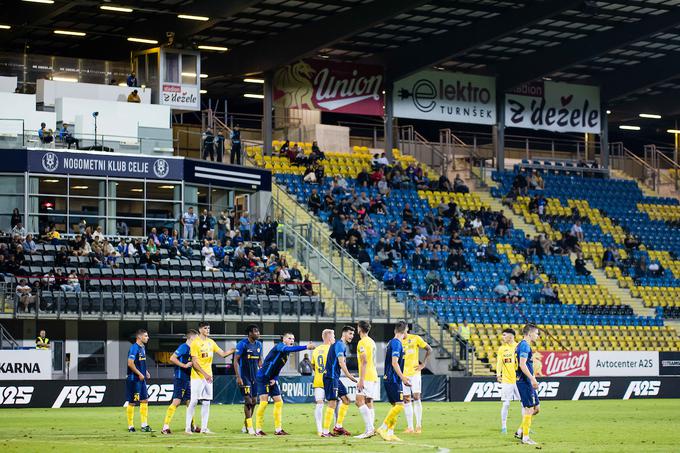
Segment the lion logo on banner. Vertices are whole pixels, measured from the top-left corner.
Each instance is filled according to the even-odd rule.
[[[534,351],[532,357],[533,360],[534,376],[539,377],[540,377],[544,376],[543,371],[543,356],[540,352]]]
[[[274,84],[277,90],[283,91],[283,95],[274,102],[279,106],[285,108],[297,108],[314,110],[315,108],[313,101],[313,87],[312,78],[316,72],[311,66],[303,61],[300,61],[291,65],[287,65],[276,71],[274,78]]]

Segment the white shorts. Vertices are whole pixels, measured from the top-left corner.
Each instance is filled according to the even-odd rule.
[[[403,394],[409,396],[415,394],[420,394],[422,389],[421,374],[416,375],[408,377],[412,386],[403,385]]]
[[[380,401],[380,381],[364,381],[364,389],[360,392],[358,394],[362,395],[366,398],[372,399],[374,401]]]
[[[324,402],[325,398],[325,391],[323,387],[316,387],[312,390],[314,390],[314,398],[315,402],[320,401]]]
[[[191,379],[191,400],[203,400],[212,401],[213,397],[213,382],[209,383],[204,379]]]
[[[501,383],[501,401],[507,401],[520,400],[520,396],[516,384]]]

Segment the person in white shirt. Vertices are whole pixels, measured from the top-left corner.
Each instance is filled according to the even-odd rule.
[[[218,271],[219,269],[220,262],[214,254],[210,254],[212,255],[207,256],[205,260],[205,270],[208,271]]]
[[[17,223],[11,230],[10,232],[12,236],[19,236],[22,240],[26,237],[27,233],[26,229],[23,227],[22,223]]]
[[[182,234],[182,238],[185,239],[193,240],[194,238],[195,227],[198,221],[198,216],[194,212],[193,207],[189,207],[187,212],[183,213],[181,220],[181,224],[184,226]]]
[[[24,311],[28,311],[31,304],[35,302],[35,297],[31,293],[31,287],[27,283],[26,279],[21,279],[17,285],[15,290],[18,302],[21,304]]]
[[[104,235],[101,226],[97,226],[96,230],[95,231],[92,235],[93,240],[100,240],[100,241],[104,240]]]
[[[67,280],[67,284],[61,285],[62,291],[71,291],[77,293],[81,293],[81,287],[75,270],[72,270],[69,274]]]
[[[230,288],[226,293],[226,297],[229,302],[234,302],[240,305],[241,301],[241,295],[239,291],[236,288],[235,284],[232,284]]]
[[[500,296],[503,297],[507,296],[509,292],[509,288],[506,284],[504,279],[501,279],[498,284],[494,289],[493,291]]]
[[[209,240],[204,240],[204,245],[201,250],[201,254],[205,260],[206,259],[210,256],[215,254],[212,246]]]
[[[574,224],[571,229],[571,233],[576,237],[579,242],[582,242],[584,239],[583,230],[581,226],[581,221],[577,220]]]
[[[471,224],[470,224],[474,234],[478,236],[484,236],[484,230],[483,225],[479,217],[475,217],[471,222]]]

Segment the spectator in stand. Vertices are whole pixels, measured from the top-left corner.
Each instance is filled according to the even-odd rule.
[[[128,95],[127,100],[128,103],[141,103],[141,98],[138,93],[138,90],[135,89]]]
[[[48,290],[52,290],[55,286],[56,281],[55,276],[55,271],[52,269],[42,276],[41,283],[44,288]]]
[[[616,250],[612,247],[611,246],[607,248],[603,254],[602,259],[602,263],[603,267],[616,266],[618,261],[617,256]]]
[[[573,252],[578,254],[582,251],[579,245],[577,236],[571,231],[563,236],[562,243],[561,247],[565,253]]]
[[[584,259],[582,253],[579,252],[575,261],[575,269],[577,274],[579,275],[586,276],[590,276],[591,272],[586,268],[586,264]]]
[[[20,222],[13,227],[10,231],[11,236],[15,237],[17,236],[23,240],[26,237],[27,233],[26,229],[24,228],[22,223]]]
[[[282,145],[280,149],[279,150],[279,155],[280,157],[284,157],[288,155],[287,154],[290,148],[290,144],[289,140],[286,140]]]
[[[61,285],[61,290],[65,292],[70,292],[81,293],[81,285],[75,270],[71,270],[67,278],[66,283]]]
[[[153,258],[149,250],[147,250],[142,256],[141,254],[139,261],[139,265],[140,269],[148,270],[149,269],[155,270],[156,268]]]
[[[209,160],[214,161],[214,146],[215,138],[213,133],[211,129],[207,128],[202,136],[202,144],[203,148],[202,157],[205,160]]]
[[[470,192],[469,188],[465,183],[463,179],[461,178],[459,174],[456,174],[454,181],[454,185],[453,190],[457,193],[468,193]]]
[[[539,294],[539,298],[541,302],[546,303],[559,303],[559,300],[557,294],[549,283],[545,283],[542,288]]]
[[[14,208],[11,216],[10,223],[10,230],[12,229],[18,224],[22,223],[22,217],[20,213],[18,208]]]
[[[193,207],[189,207],[187,211],[182,215],[181,222],[183,226],[183,239],[194,240],[194,232],[198,222],[198,216],[194,212]]]
[[[522,296],[521,289],[517,284],[517,282],[513,279],[511,279],[509,289],[507,296],[508,301],[512,303],[522,303],[527,300]]]
[[[513,188],[516,189],[519,195],[526,195],[527,193],[528,183],[526,175],[522,171],[515,176],[513,183]]]
[[[75,138],[68,128],[70,124],[66,123],[62,123],[62,127],[59,131],[59,137],[61,141],[67,145],[68,149],[71,149],[71,145],[75,145],[75,149],[79,149],[79,140]]]
[[[36,253],[37,251],[37,246],[31,234],[27,234],[25,239],[22,244],[25,253],[32,255]]]
[[[484,258],[487,262],[494,263],[499,263],[501,260],[496,250],[495,244],[491,243],[486,247],[485,246],[484,254]]]
[[[314,296],[313,285],[309,278],[309,275],[307,274],[304,279],[302,283],[301,288],[302,295],[309,296]]]
[[[222,129],[220,129],[214,139],[214,143],[215,159],[216,162],[223,163],[224,156],[225,152],[225,143],[226,137],[225,139],[224,133]]]
[[[395,282],[396,274],[393,270],[392,265],[389,265],[382,277],[382,281],[386,289],[391,290],[395,289]]]
[[[237,288],[236,289],[236,284],[232,283],[229,289],[226,294],[226,298],[228,302],[234,304],[238,307],[240,307],[242,302],[242,299],[241,294]]]
[[[132,71],[128,76],[126,80],[127,86],[130,87],[138,87],[138,81],[136,77],[136,75],[134,71]]]
[[[485,236],[485,234],[483,224],[479,216],[475,216],[470,223],[470,229],[472,234],[481,237]]]
[[[461,275],[459,271],[456,271],[451,280],[455,291],[462,291],[466,289],[467,287],[467,281]]]
[[[129,236],[129,228],[126,222],[122,220],[118,220],[117,222],[116,220],[116,230],[117,234],[124,236]]]
[[[308,206],[310,210],[315,214],[313,215],[317,215],[321,208],[321,200],[320,196],[319,196],[316,188],[313,188],[308,200]]]
[[[251,225],[248,212],[244,211],[241,216],[239,220],[239,230],[242,236],[246,241],[251,239]]]
[[[97,226],[95,231],[92,235],[92,239],[95,240],[103,240],[104,238],[103,230],[101,226]]]
[[[188,240],[184,239],[182,243],[179,248],[179,253],[180,257],[188,259],[191,259],[193,255],[193,249],[190,245]]]
[[[53,130],[51,129],[47,129],[46,125],[47,124],[43,122],[41,125],[40,129],[38,131],[38,135],[39,139],[42,144],[48,144],[52,143],[54,139]]]
[[[402,266],[399,273],[396,274],[395,279],[395,286],[397,290],[401,290],[406,291],[410,290],[412,285],[406,268],[405,266]]]
[[[499,300],[502,302],[506,302],[508,299],[508,294],[510,290],[508,286],[506,284],[504,279],[501,279],[494,289],[492,290],[499,296]]]
[[[640,244],[638,240],[632,235],[628,234],[624,240],[624,245],[625,247],[629,252],[633,250],[637,250],[638,249]]]
[[[63,246],[56,252],[55,259],[55,267],[64,267],[68,266],[69,262],[68,254],[67,250],[65,246]]]
[[[304,354],[302,361],[299,364],[297,369],[300,375],[305,376],[311,376],[313,373],[313,367],[311,362],[309,359],[308,354]]]
[[[576,221],[573,225],[570,232],[573,236],[575,236],[578,242],[580,242],[584,241],[584,236],[583,231],[580,220],[576,220]]]
[[[535,170],[533,170],[532,175],[529,182],[529,187],[533,190],[543,190],[544,188],[544,182],[540,174]]]
[[[28,284],[26,279],[21,279],[18,283],[15,290],[17,298],[17,312],[20,307],[25,312],[29,311],[31,305],[35,305],[35,297],[32,293],[32,288]]]
[[[515,264],[512,270],[510,275],[511,281],[513,280],[517,282],[521,282],[525,279],[526,275],[520,264]]]

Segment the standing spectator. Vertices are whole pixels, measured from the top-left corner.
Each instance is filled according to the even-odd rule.
[[[214,144],[215,138],[212,130],[209,128],[204,132],[202,140],[203,148],[203,153],[202,155],[204,160],[209,160],[214,161]]]
[[[39,333],[39,335],[36,339],[36,349],[41,350],[49,350],[51,345],[50,346],[50,341],[48,337],[46,335],[46,331],[42,328]]]
[[[303,376],[311,376],[313,373],[313,368],[310,360],[308,356],[308,354],[304,354],[303,360],[299,363],[298,368],[298,372]]]
[[[127,98],[127,102],[132,103],[141,103],[141,99],[138,93],[138,90],[135,89],[129,94]]]
[[[308,206],[311,211],[316,215],[318,215],[319,210],[321,209],[321,200],[320,196],[319,196],[316,188],[313,188],[308,200]]]
[[[128,87],[138,87],[138,81],[136,77],[136,75],[134,71],[132,71],[127,78],[126,82]]]
[[[220,128],[214,141],[214,146],[216,158],[216,162],[223,163],[225,146],[225,137],[223,132]]]
[[[129,228],[125,221],[119,219],[116,223],[116,230],[117,234],[124,236],[129,236]]]
[[[220,214],[217,220],[217,224],[218,232],[217,238],[222,244],[227,236],[227,232],[231,230],[230,220],[224,208],[220,213]]]
[[[183,226],[183,239],[194,240],[194,230],[198,222],[198,218],[194,211],[193,207],[189,207],[187,211],[182,215],[181,222]]]
[[[249,213],[246,211],[244,211],[239,220],[239,229],[243,237],[246,241],[250,240],[251,236],[251,226],[249,218]]]
[[[230,135],[231,143],[230,163],[232,164],[241,165],[241,141],[240,128],[238,124],[237,124],[232,131]]]
[[[22,223],[22,217],[20,213],[18,208],[14,208],[11,217],[10,225],[10,229],[12,229],[18,224]]]

